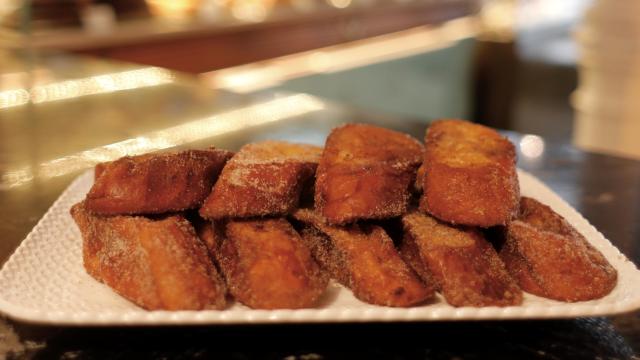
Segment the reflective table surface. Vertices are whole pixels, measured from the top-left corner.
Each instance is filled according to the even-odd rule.
[[[73,178],[96,163],[121,156],[177,147],[201,147],[213,145],[234,150],[246,142],[265,139],[280,139],[321,144],[332,127],[345,122],[368,122],[403,131],[422,139],[429,119],[403,118],[353,108],[303,94],[265,92],[253,95],[240,95],[207,89],[189,77],[161,69],[59,55],[28,56],[0,53],[3,66],[0,73],[0,264],[5,261]],[[327,324],[175,327],[87,328],[47,326],[17,322],[0,315],[0,357],[58,358],[176,358],[287,359],[380,358],[406,359],[493,358],[636,358],[640,352],[640,311],[619,316],[580,319],[491,322]],[[504,132],[517,145],[520,167],[536,175],[579,211],[636,264],[640,264],[640,162],[579,151],[564,143],[551,142],[537,136]]]

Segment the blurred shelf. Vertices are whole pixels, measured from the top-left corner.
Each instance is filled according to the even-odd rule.
[[[422,25],[435,24],[476,13],[479,7],[479,0],[414,0],[410,1],[389,1],[339,8],[326,5],[317,7],[312,11],[301,11],[289,6],[277,6],[267,17],[259,21],[242,20],[228,16],[219,16],[205,20],[201,18],[178,21],[168,21],[156,17],[118,22],[110,31],[98,33],[90,32],[78,27],[43,30],[34,32],[26,42],[34,49],[62,50],[157,66],[194,73],[199,73],[253,62],[403,30]]]

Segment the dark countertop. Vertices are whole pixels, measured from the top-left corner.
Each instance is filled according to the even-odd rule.
[[[64,188],[77,174],[98,161],[128,149],[148,150],[176,145],[202,146],[208,144],[233,149],[246,142],[265,138],[288,139],[319,144],[334,125],[349,121],[375,123],[407,132],[422,139],[427,120],[401,118],[369,113],[307,96],[268,93],[253,97],[207,91],[186,79],[175,78],[168,84],[9,107],[0,108],[0,176],[0,230],[4,231],[0,249],[0,264],[6,259]],[[392,359],[439,358],[634,358],[640,355],[640,311],[619,316],[562,320],[286,325],[152,327],[62,327],[33,325],[0,318],[0,355],[34,358],[204,358],[259,359],[387,358]],[[537,176],[580,212],[636,264],[640,264],[640,162],[579,151],[564,143],[550,142],[536,136],[507,133],[519,150],[519,166]],[[220,125],[217,133],[153,135],[158,129],[212,119]],[[90,77],[96,67],[85,64],[72,70],[84,69],[85,74],[74,74],[76,79]],[[83,117],[85,121],[72,124],[64,114]],[[57,173],[50,170],[61,158],[65,165]],[[127,147],[133,140],[138,147]],[[112,143],[121,144],[113,150]]]

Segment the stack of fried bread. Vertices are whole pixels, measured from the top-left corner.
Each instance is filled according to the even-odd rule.
[[[536,200],[520,196],[514,145],[490,128],[460,120],[439,120],[427,129],[425,145],[405,134],[366,124],[348,124],[332,130],[323,149],[315,146],[272,141],[246,144],[236,154],[216,148],[128,157],[96,166],[94,184],[84,200],[70,210],[82,234],[84,267],[89,274],[135,304],[147,309],[188,310],[223,309],[234,299],[253,309],[306,308],[320,306],[330,278],[351,290],[360,301],[381,306],[408,307],[434,303],[436,291],[452,306],[512,306],[522,304],[524,292],[566,302],[590,300],[606,296],[617,284],[617,271],[564,218]]]

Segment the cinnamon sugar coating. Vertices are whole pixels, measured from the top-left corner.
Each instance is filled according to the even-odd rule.
[[[360,225],[354,224],[344,227],[330,225],[318,214],[308,209],[301,209],[294,213],[295,219],[303,223],[302,237],[316,259],[331,276],[343,285],[351,289],[357,298],[365,302],[378,305],[398,307],[408,307],[422,303],[434,296],[434,288],[429,284],[424,284],[410,268],[404,263],[395,249],[392,241],[381,227],[373,225]]]
[[[72,206],[71,213],[82,234],[83,242],[83,261],[86,271],[97,280],[103,282],[123,297],[148,310],[184,310],[223,309],[226,304],[225,295],[226,289],[222,280],[209,258],[205,245],[198,239],[192,226],[182,216],[169,216],[159,220],[153,220],[138,216],[114,216],[110,217],[95,215],[88,211],[83,202]]]
[[[519,198],[519,186],[515,164],[516,154],[513,144],[494,130],[487,127],[460,120],[440,120],[432,123],[427,130],[425,142],[423,193],[420,204],[422,210],[445,222],[456,224],[485,227],[504,225],[516,215]]]
[[[261,219],[259,220],[233,220],[225,224],[215,223],[213,231],[207,231],[213,240],[207,242],[219,248],[210,248],[218,261],[230,292],[238,301],[254,309],[293,309],[315,307],[327,287],[328,278],[313,259],[308,249],[301,240],[299,235],[285,219]]]
[[[595,248],[563,218],[549,207],[531,198],[523,197],[520,203],[520,216],[507,226],[507,239],[501,250],[500,255],[513,277],[517,280],[524,291],[540,296],[567,302],[584,301],[600,298],[610,293],[617,283],[617,272],[599,251]]]
[[[608,295],[617,284],[617,272],[598,251],[562,217],[533,199],[520,198],[514,146],[494,130],[460,120],[435,121],[426,133],[426,148],[408,135],[370,125],[350,124],[335,128],[327,139],[326,148],[276,141],[247,144],[234,156],[225,150],[191,150],[170,154],[147,154],[95,165],[95,182],[85,201],[74,206],[71,212],[82,233],[84,267],[89,274],[145,309],[221,309],[232,296],[247,306],[258,309],[292,309],[318,306],[330,276],[351,290],[358,299],[375,305],[405,307],[425,304],[438,290],[452,306],[508,306],[522,304],[522,290],[544,297],[569,302],[595,299]],[[295,228],[282,217],[290,215]],[[420,198],[419,210],[412,210]]]
[[[334,129],[329,135],[318,167],[315,194],[316,207],[331,224],[343,224],[362,219],[380,219],[398,216],[406,211],[410,195],[410,188],[422,159],[422,146],[418,141],[405,134],[376,126],[361,124],[348,124]]]
[[[498,255],[493,248],[482,236],[478,230],[470,228],[457,228],[441,222],[430,216],[416,211],[403,216],[402,220],[405,230],[402,248],[409,263],[415,267],[417,273],[425,277],[427,281],[434,278],[447,303],[457,307],[462,306],[502,306],[519,305],[522,301],[522,292],[514,280],[510,277]]]
[[[243,235],[229,240],[225,234],[226,224],[222,221],[198,221],[195,227],[199,236],[208,248],[211,257],[222,274],[230,290],[230,295],[242,303],[254,309],[269,309],[306,308],[315,306],[327,285],[328,278],[308,254],[308,250],[301,248],[298,240],[290,232],[290,225],[281,223],[280,219],[275,223],[271,220],[247,221],[236,226]],[[257,229],[262,233],[258,238],[251,232]],[[289,269],[288,264],[295,264]]]
[[[95,213],[105,215],[144,214],[157,214],[199,207],[210,192],[215,180],[232,153],[214,148],[205,150],[190,150],[174,153],[148,154],[130,157],[124,157],[114,161],[97,165],[94,172],[96,176],[94,184],[86,197],[86,208]]]
[[[200,210],[200,215],[206,219],[240,218],[259,216],[269,216],[286,215],[295,209],[298,205],[303,188],[314,175],[322,149],[315,146],[273,141],[264,141],[243,146],[237,154],[227,163],[211,193]]]

